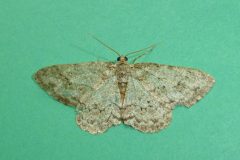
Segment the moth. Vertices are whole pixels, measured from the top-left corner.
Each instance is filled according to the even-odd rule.
[[[152,63],[135,63],[137,59],[151,52],[155,45],[123,55],[95,37],[94,38],[106,47],[114,52],[118,55],[117,62],[89,62],[77,64],[64,64],[51,66],[41,69],[35,73],[34,77],[37,83],[50,95],[60,102],[66,105],[76,107],[76,123],[80,128],[94,134],[104,133],[109,127],[123,123],[143,132],[156,132],[165,128],[170,122],[172,118],[172,111],[176,105],[181,105],[190,107],[203,97],[210,89],[213,85],[215,81],[213,77],[206,73],[197,69]],[[139,55],[130,63],[128,63],[128,56]]]

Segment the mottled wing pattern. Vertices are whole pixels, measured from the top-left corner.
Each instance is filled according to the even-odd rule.
[[[157,97],[153,97],[150,92],[147,91],[141,83],[137,80],[131,77],[129,77],[128,87],[127,90],[124,105],[122,109],[121,108],[122,118],[124,123],[144,132],[155,132],[160,130],[164,128],[168,125],[171,120],[172,112],[171,114],[172,108],[172,104],[166,103],[162,103]]]
[[[137,64],[130,65],[131,69],[131,76],[129,79],[128,87],[126,95],[125,104],[124,108],[122,112],[123,121],[124,123],[144,132],[155,132],[160,130],[166,127],[170,123],[172,114],[172,110],[176,104],[183,105],[189,107],[195,103],[203,97],[208,91],[214,83],[214,79],[209,75],[201,71],[191,68],[177,67],[165,65],[150,63],[139,63]]]
[[[105,132],[110,127],[121,123],[122,122],[144,132],[155,132],[164,128],[170,123],[173,109],[175,105],[184,105],[189,107],[198,101],[207,93],[214,83],[214,79],[208,74],[196,69],[149,63],[129,64],[129,70],[125,73],[129,73],[127,88],[125,96],[124,103],[121,103],[116,70],[117,65],[107,62],[90,62],[88,63],[76,64],[56,65],[44,68],[38,71],[35,75],[35,79],[47,93],[59,101],[67,105],[76,106],[77,113],[76,120],[77,124],[84,130],[86,130],[93,134]],[[117,73],[121,74],[122,72]]]
[[[114,76],[107,81],[93,93],[92,94],[84,95],[82,99],[82,101],[77,108],[77,115],[76,120],[78,125],[84,130],[86,130],[93,134],[99,133],[103,133],[105,131],[110,127],[113,125],[117,125],[121,123],[121,117],[119,108],[120,102],[120,94],[117,85],[116,77]]]
[[[88,62],[90,63],[72,64],[67,64],[55,65],[48,67],[42,69],[37,72],[34,76],[35,79],[39,84],[48,94],[52,96],[59,101],[67,105],[73,106],[77,106],[82,96],[86,94],[90,94],[96,90],[100,86],[108,79],[113,76],[113,72],[111,70],[111,63],[99,62]]]
[[[133,65],[132,70],[132,76],[139,81],[139,82],[144,88],[148,92],[154,97],[163,103],[173,103],[176,105],[183,105],[189,107],[196,103],[199,100],[207,93],[214,83],[215,81],[210,75],[199,70],[190,68],[165,65],[158,64],[152,63],[139,63]]]
[[[35,75],[35,79],[39,84],[48,94],[52,96],[59,101],[67,105],[73,106],[77,106],[77,123],[81,128],[90,132],[91,133],[100,133],[104,131],[113,124],[118,124],[122,122],[119,119],[119,111],[118,107],[117,107],[120,95],[116,84],[115,71],[115,67],[112,63],[104,62],[88,62],[90,63],[74,64],[70,64],[56,65],[44,68],[38,71]]]

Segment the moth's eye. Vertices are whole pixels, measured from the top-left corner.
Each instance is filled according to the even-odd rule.
[[[128,58],[126,56],[124,57],[127,62],[128,60]]]
[[[118,56],[117,61],[120,61],[120,57],[119,58]]]

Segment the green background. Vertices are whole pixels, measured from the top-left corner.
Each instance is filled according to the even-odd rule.
[[[0,7],[0,90],[0,160],[7,160],[30,159],[39,160],[61,159],[76,160],[94,159],[103,160],[114,159],[118,160],[143,159],[153,160],[180,159],[210,160],[240,159],[240,99],[239,95],[240,75],[239,69],[240,47],[240,0],[234,0],[100,0],[0,0]],[[159,44],[153,53],[142,58],[139,62],[152,62],[198,68],[208,72],[215,77],[216,83],[213,89],[206,97],[189,109],[182,107],[177,107],[173,113],[173,121],[167,129],[155,134],[145,134],[123,125],[111,128],[104,135],[92,135],[79,129],[75,122],[75,112],[73,108],[67,107],[48,96],[31,78],[34,72],[43,67],[54,64],[104,60],[104,59],[115,60],[117,56],[106,49],[90,37],[87,33],[92,33],[123,53],[129,51],[143,48],[154,43]]]

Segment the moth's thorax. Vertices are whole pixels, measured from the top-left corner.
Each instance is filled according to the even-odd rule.
[[[128,82],[128,78],[130,73],[130,69],[129,65],[126,61],[123,63],[119,62],[118,64],[117,62],[116,69],[116,74],[118,83],[126,83]]]

